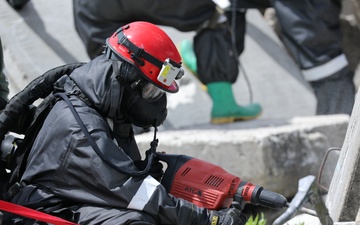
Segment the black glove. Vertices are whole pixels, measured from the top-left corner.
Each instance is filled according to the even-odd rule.
[[[217,211],[211,211],[210,214],[210,219],[209,224],[212,225],[245,225],[247,221],[247,218],[245,214],[244,214],[239,210],[235,208],[227,208]]]
[[[148,175],[150,175],[157,180],[160,181],[164,173],[163,168],[163,164],[158,161],[157,159],[153,159],[150,169],[148,173]],[[134,162],[136,167],[141,171],[145,169],[147,164],[147,160],[144,161],[140,160],[141,161],[136,161]]]

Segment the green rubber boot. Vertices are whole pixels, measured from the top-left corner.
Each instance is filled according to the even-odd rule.
[[[211,115],[211,123],[215,124],[230,123],[235,121],[244,120],[249,120],[254,119],[260,116],[262,109],[260,105],[256,103],[252,103],[245,106],[239,106],[236,102],[232,90],[232,86],[230,82],[212,82],[207,85],[208,92],[213,102],[213,105]]]

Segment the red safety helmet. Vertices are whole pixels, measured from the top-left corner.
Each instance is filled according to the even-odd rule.
[[[118,56],[137,67],[141,71],[144,78],[156,86],[165,91],[172,93],[176,93],[179,89],[175,79],[179,79],[184,75],[184,71],[181,66],[181,57],[175,45],[168,35],[159,27],[151,23],[142,21],[140,22],[133,22],[120,28],[110,37],[106,41],[107,46]]]

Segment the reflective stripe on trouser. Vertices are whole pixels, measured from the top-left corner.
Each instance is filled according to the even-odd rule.
[[[304,0],[300,1],[296,0],[271,0],[276,11],[276,14],[283,33],[283,42],[299,66],[303,71],[306,81],[316,81],[330,76],[336,73],[346,67],[348,63],[344,55],[343,56],[340,27],[340,21],[339,17],[342,6],[335,1],[323,0]]]
[[[341,70],[347,66],[348,66],[348,62],[344,54],[340,54],[340,55],[336,57],[324,64],[308,69],[302,70],[302,73],[305,79],[306,80],[311,82],[312,81],[316,81],[330,76],[336,73]]]

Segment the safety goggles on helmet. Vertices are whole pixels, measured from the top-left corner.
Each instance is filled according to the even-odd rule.
[[[147,84],[143,86],[142,92],[142,96],[143,98],[151,101],[155,101],[159,98],[164,94],[164,91],[157,87],[151,83],[147,83]]]
[[[139,87],[141,91],[142,97],[147,100],[151,102],[151,101],[155,101],[159,99],[165,92],[161,89],[157,87],[151,83],[142,79],[141,79],[131,84],[132,88]]]

